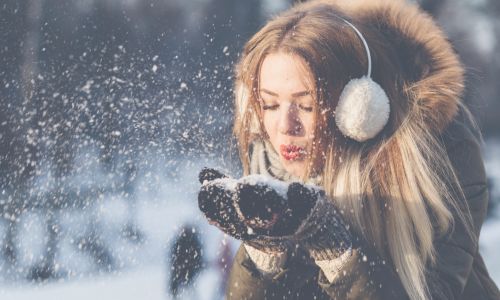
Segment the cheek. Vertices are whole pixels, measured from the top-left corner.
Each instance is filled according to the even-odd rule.
[[[308,139],[313,139],[314,137],[315,126],[314,117],[309,115],[307,116],[302,118],[302,123],[304,127],[307,140]]]
[[[262,121],[264,126],[264,130],[265,130],[268,136],[269,140],[275,149],[277,152],[278,150],[278,140],[277,142],[278,136],[278,122],[276,117],[274,116],[270,116],[270,114],[265,114]]]
[[[264,128],[266,132],[270,137],[273,136],[274,136],[274,132],[276,131],[276,123],[275,118],[272,118],[268,113],[264,113],[262,121]]]

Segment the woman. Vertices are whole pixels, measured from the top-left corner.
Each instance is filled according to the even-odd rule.
[[[415,6],[399,1],[308,1],[294,7],[270,21],[248,41],[236,70],[236,114],[234,131],[238,141],[245,177],[236,180],[209,168],[200,172],[199,206],[211,223],[243,242],[234,262],[226,294],[229,299],[421,299],[500,299],[500,293],[488,274],[478,250],[478,237],[487,207],[486,179],[478,141],[480,137],[461,98],[464,84],[463,68],[446,38],[429,17]]]

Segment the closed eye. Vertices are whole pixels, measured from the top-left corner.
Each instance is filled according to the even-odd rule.
[[[311,106],[309,106],[299,105],[299,108],[307,112],[311,112],[313,111],[313,107]]]
[[[270,105],[263,104],[262,107],[263,110],[274,110],[278,109],[279,105],[278,104],[274,104]]]

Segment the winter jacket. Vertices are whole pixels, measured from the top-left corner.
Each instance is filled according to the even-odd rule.
[[[410,84],[418,81],[418,88],[413,91],[420,101],[417,105],[428,107],[428,121],[433,123],[451,162],[463,190],[467,203],[461,206],[465,214],[471,217],[475,237],[467,233],[464,225],[456,217],[454,226],[450,233],[435,239],[437,262],[428,270],[427,281],[432,299],[500,299],[500,292],[489,276],[478,249],[478,236],[486,214],[488,199],[486,177],[480,147],[480,135],[460,110],[459,102],[463,89],[463,69],[443,34],[426,15],[413,6],[404,4],[400,1],[346,0],[332,0],[323,2],[334,3],[339,10],[360,20],[371,26],[376,26],[386,34],[388,40],[398,44],[402,49],[400,60],[409,64],[402,66]],[[244,247],[240,248],[234,260],[226,291],[226,299],[408,299],[398,275],[392,265],[382,260],[375,250],[361,241],[359,246],[343,266],[339,275],[330,283],[321,270],[300,249],[291,254],[283,270],[272,277],[262,275],[250,258]],[[287,181],[271,156],[256,155],[254,148],[251,152],[251,172],[268,174]]]
[[[355,251],[342,270],[343,274],[330,283],[325,277],[320,269],[301,252],[293,253],[283,271],[271,278],[263,276],[255,266],[242,246],[236,254],[227,287],[226,299],[403,299],[408,299],[397,274],[392,267],[380,260],[376,252],[366,245],[362,245],[363,255]],[[482,258],[478,250],[478,239],[471,239],[460,222],[456,222],[453,232],[438,239],[435,244],[437,255],[437,265],[430,270],[427,280],[433,299],[500,299],[500,293],[489,276]],[[477,133],[463,118],[456,118],[442,135],[442,139],[465,194],[473,222],[474,232],[478,235],[486,214],[488,199],[486,179]]]

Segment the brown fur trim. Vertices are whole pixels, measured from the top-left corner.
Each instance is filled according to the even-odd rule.
[[[430,122],[429,126],[439,131],[443,130],[452,120],[457,113],[464,87],[464,70],[458,57],[445,35],[429,15],[421,10],[418,6],[403,0],[326,0],[322,3],[328,3],[336,5],[340,10],[365,26],[378,29],[400,56],[401,61],[404,62],[403,79],[407,88],[406,92],[410,97],[410,112],[416,112],[422,115],[426,121]]]

